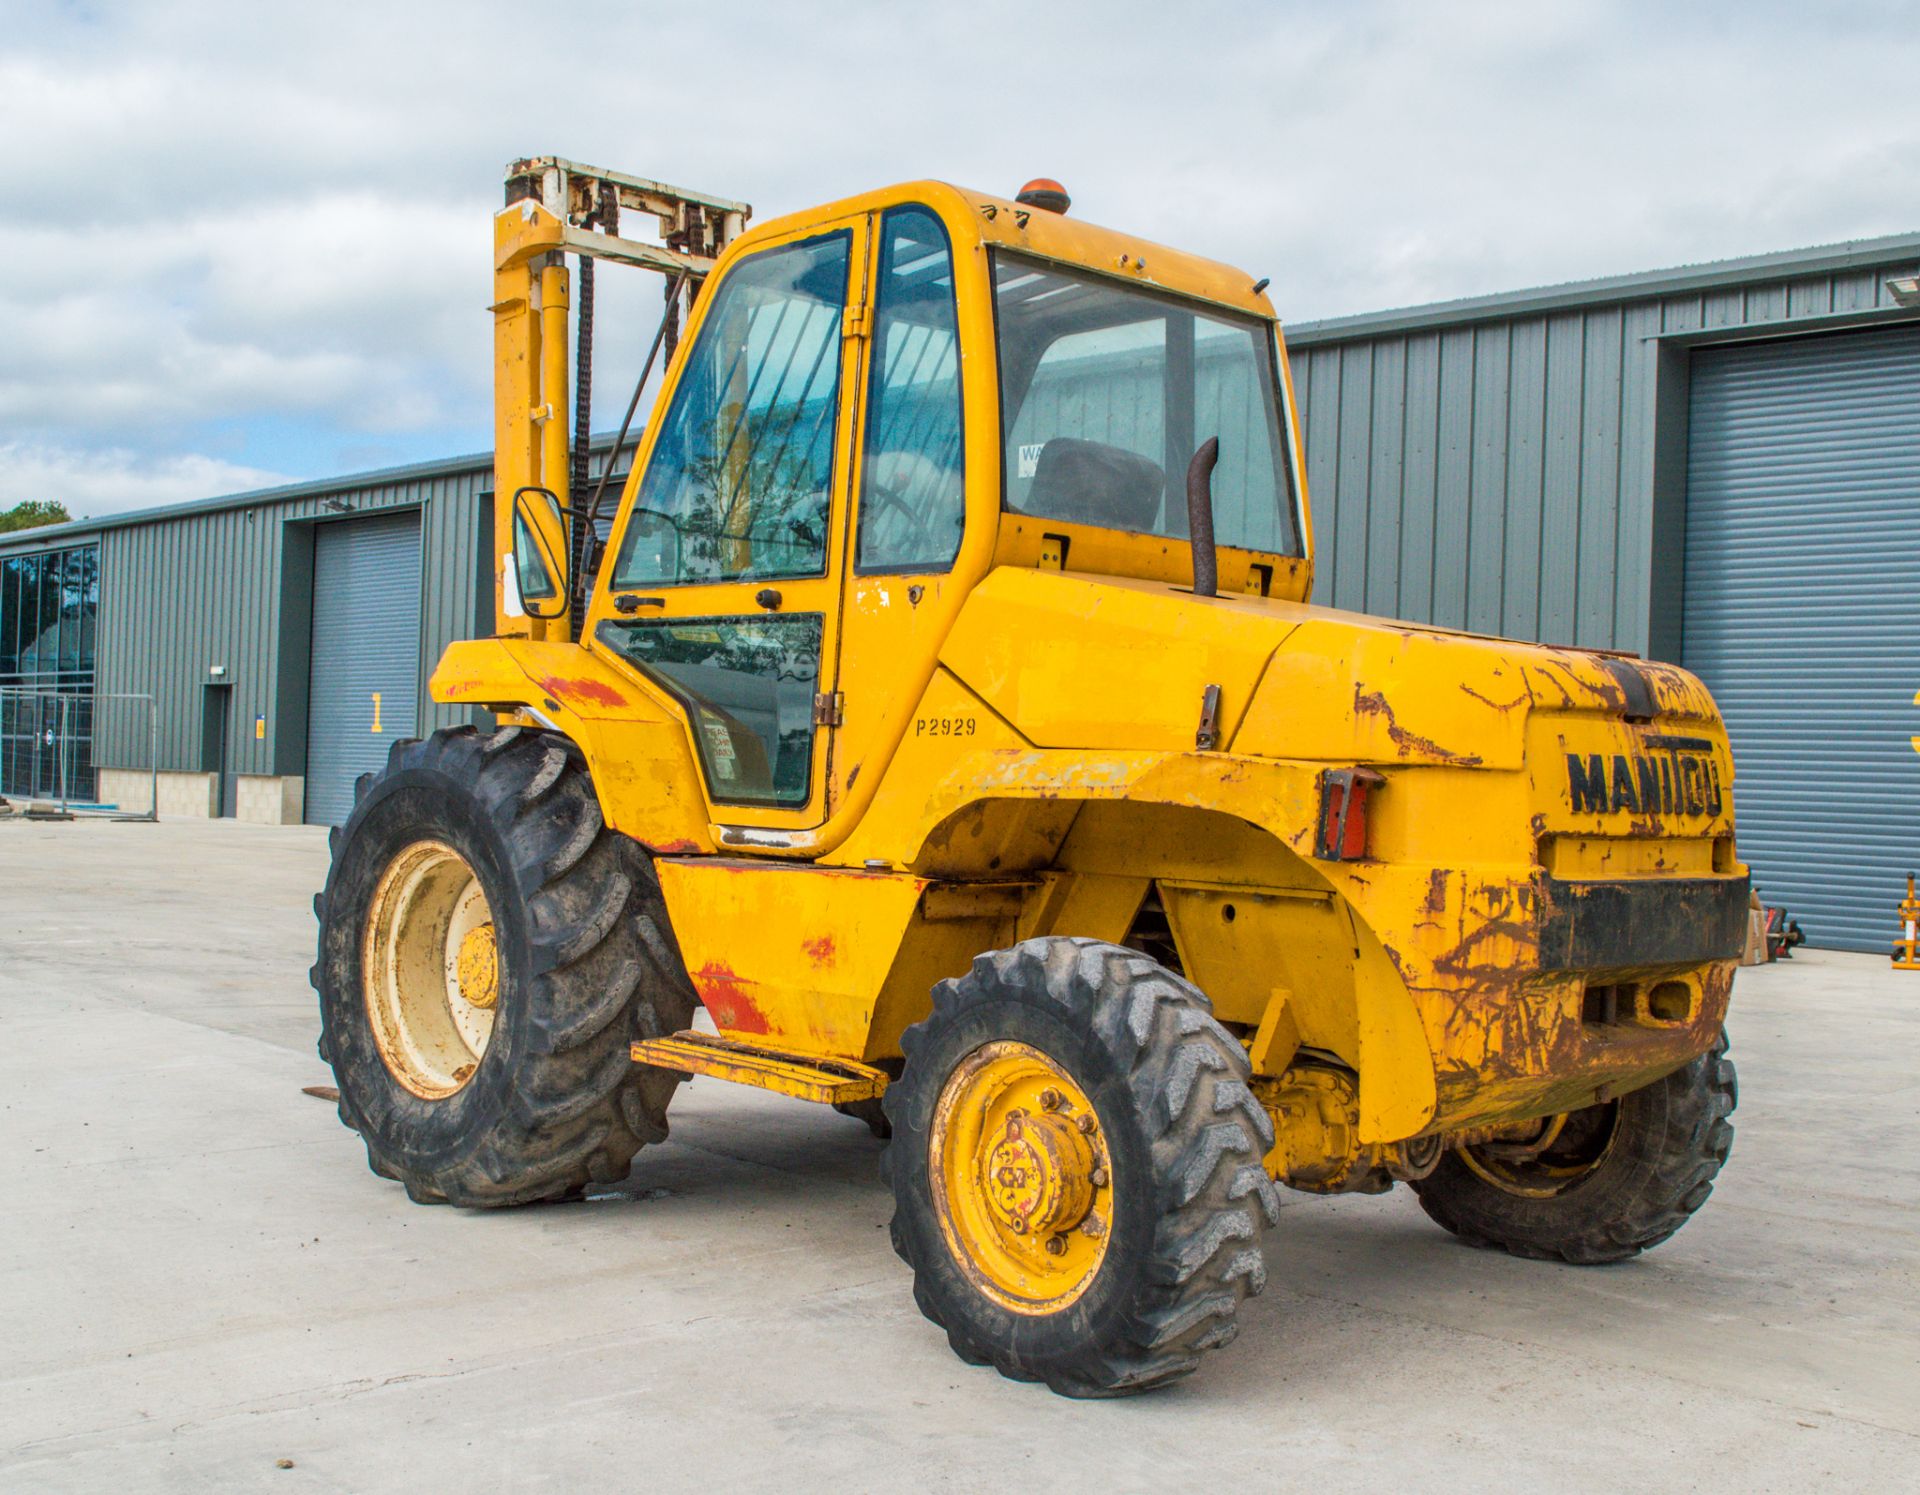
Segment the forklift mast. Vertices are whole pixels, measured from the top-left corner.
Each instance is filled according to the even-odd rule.
[[[597,259],[658,272],[666,277],[663,318],[654,349],[671,359],[681,321],[724,248],[743,232],[752,211],[749,204],[545,155],[516,161],[506,168],[505,203],[494,224],[495,464],[493,546],[494,634],[553,642],[572,641],[578,606],[552,619],[533,616],[522,604],[511,561],[516,517],[535,531],[539,545],[550,554],[574,553],[573,575],[583,587],[594,534],[585,486],[590,410],[593,269]],[[658,223],[657,243],[620,236],[622,210],[652,215]],[[574,374],[570,380],[568,336],[575,291],[565,257],[579,256],[579,336]],[[519,504],[529,490],[553,495],[553,504]],[[627,412],[629,425],[652,362],[651,357]]]

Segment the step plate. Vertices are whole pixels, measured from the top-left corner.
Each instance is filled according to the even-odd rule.
[[[694,1075],[707,1075],[814,1102],[830,1104],[875,1098],[884,1092],[889,1079],[884,1071],[851,1061],[832,1060],[751,1046],[733,1040],[695,1031],[685,1031],[669,1037],[633,1042],[630,1056],[636,1062]]]

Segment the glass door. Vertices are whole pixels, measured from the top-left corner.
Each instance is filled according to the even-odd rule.
[[[862,218],[770,245],[736,262],[704,292],[692,343],[643,458],[644,464],[589,623],[591,640],[665,690],[684,711],[715,819],[730,825],[805,828],[824,820],[826,780],[838,712],[832,668],[838,645],[838,579],[845,566],[850,431],[865,337],[866,221]]]

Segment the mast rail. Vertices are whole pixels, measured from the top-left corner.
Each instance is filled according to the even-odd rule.
[[[753,209],[746,203],[555,157],[545,156],[514,160],[506,169],[506,204],[532,198],[568,225],[567,248],[586,255],[668,272],[702,276],[726,246],[743,232]],[[604,222],[609,197],[618,209],[651,214],[660,225],[660,246],[618,236],[617,225]]]

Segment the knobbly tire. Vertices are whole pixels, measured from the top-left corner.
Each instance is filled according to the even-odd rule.
[[[487,736],[466,727],[395,745],[384,772],[361,777],[351,817],[332,836],[333,863],[316,905],[320,955],[311,973],[321,1009],[320,1056],[334,1068],[341,1121],[362,1136],[373,1172],[400,1181],[415,1201],[487,1208],[566,1198],[623,1178],[637,1149],[666,1135],[666,1107],[679,1077],[629,1060],[631,1040],[672,1033],[688,1025],[696,1000],[671,932],[651,862],[641,847],[607,828],[578,752],[561,737],[508,726]],[[452,1093],[423,1096],[399,1078],[408,1065],[387,1059],[397,1040],[377,1034],[366,950],[376,902],[423,845],[435,848],[436,868],[469,869],[491,915],[494,989],[489,1034],[476,1061],[445,1076]]]
[[[881,1168],[895,1195],[892,1243],[914,1272],[916,1301],[962,1359],[1073,1397],[1117,1396],[1155,1388],[1193,1372],[1202,1354],[1235,1337],[1237,1308],[1265,1285],[1261,1239],[1278,1214],[1278,1195],[1261,1164],[1273,1141],[1270,1121],[1249,1090],[1245,1051],[1215,1020],[1202,992],[1139,952],[1093,940],[1044,937],[977,957],[969,974],[934,987],[932,1014],[903,1035],[904,1072],[883,1097],[893,1132]],[[995,1104],[989,1056],[1004,1052],[1042,1078],[1040,1109],[1076,1122],[1108,1172],[1088,1218],[1100,1217],[1103,1252],[1060,1307],[1010,1306],[954,1232],[954,1171],[991,1190],[979,1166],[946,1170],[933,1156],[966,1120],[957,1110]],[[1070,1262],[1088,1251],[1084,1222],[1061,1257]],[[971,1156],[984,1164],[994,1130]],[[965,1076],[985,1073],[989,1080],[965,1090]]]
[[[1704,1204],[1731,1149],[1738,1083],[1723,1029],[1710,1050],[1673,1074],[1604,1106],[1572,1114],[1562,1135],[1565,1140],[1529,1163],[1506,1163],[1477,1151],[1471,1161],[1450,1150],[1430,1176],[1411,1185],[1429,1217],[1470,1245],[1507,1250],[1514,1255],[1587,1265],[1623,1261],[1668,1239]]]

